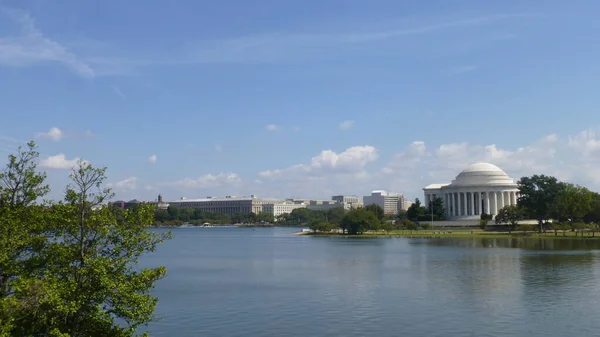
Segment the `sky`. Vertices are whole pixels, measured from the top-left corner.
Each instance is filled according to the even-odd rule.
[[[52,190],[48,198],[62,199],[70,170],[80,158],[97,167],[107,167],[107,186],[113,189],[116,199],[155,200],[160,192],[166,200],[197,197],[254,194],[265,197],[329,198],[336,194],[368,195],[373,189],[404,193],[409,199],[422,198],[422,188],[429,184],[450,182],[464,167],[480,160],[498,165],[514,179],[533,174],[547,174],[600,192],[600,26],[598,1],[529,1],[501,0],[489,1],[306,0],[100,1],[0,0],[0,147],[0,164],[23,143],[34,139],[40,150],[39,168],[46,171]]]

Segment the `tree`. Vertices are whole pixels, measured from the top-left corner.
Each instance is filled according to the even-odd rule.
[[[346,212],[344,208],[339,207],[337,208],[333,208],[328,211],[327,212],[327,221],[334,225],[339,226]]]
[[[538,222],[540,228],[540,232],[543,231],[543,225],[544,221],[550,218],[554,209],[554,205],[558,196],[564,186],[554,177],[542,175],[534,175],[530,177],[522,177],[518,182],[518,186],[520,195],[518,199],[518,205],[526,209]]]
[[[37,278],[22,278],[15,284],[16,297],[27,298],[35,297],[35,301],[16,308],[11,336],[134,336],[138,327],[154,320],[153,313],[157,299],[151,296],[150,291],[156,281],[165,275],[166,269],[162,267],[143,269],[136,267],[139,258],[143,253],[154,250],[157,244],[168,238],[168,234],[162,235],[146,230],[153,221],[154,207],[142,204],[135,211],[103,206],[112,195],[109,190],[101,189],[105,178],[105,169],[94,168],[88,163],[80,161],[70,176],[72,183],[67,189],[64,202],[49,205],[45,219],[46,224],[53,234],[53,238],[40,253],[46,261],[45,266],[37,272]]]
[[[433,217],[435,221],[440,221],[445,219],[445,211],[444,206],[443,199],[439,197],[435,197],[429,204],[428,211],[427,209],[427,214],[422,215],[431,218],[431,214],[433,213]]]
[[[369,230],[376,230],[379,225],[379,221],[374,213],[368,211],[364,208],[359,208],[351,210],[346,214],[342,220],[341,224],[341,228],[347,233],[351,235],[361,234]]]
[[[519,206],[515,205],[507,205],[498,211],[498,213],[495,218],[495,223],[498,224],[504,223],[509,225],[509,232],[514,231],[517,226],[519,221],[523,219],[523,211]]]
[[[9,155],[6,167],[0,174],[0,336],[6,336],[13,335],[12,330],[16,325],[14,318],[15,311],[19,308],[27,307],[27,303],[34,302],[35,298],[24,296],[17,296],[21,293],[30,293],[34,285],[29,286],[26,282],[19,282],[25,279],[31,279],[43,264],[43,260],[39,258],[39,252],[47,242],[47,237],[44,226],[45,207],[34,203],[49,192],[49,187],[45,182],[46,174],[37,172],[37,163],[39,156],[35,143],[29,142],[26,148],[19,147],[16,155]]]
[[[319,221],[317,220],[312,222],[309,226],[309,229],[313,230],[313,232],[330,232],[334,227],[331,223],[324,221]]]
[[[481,213],[479,222],[480,228],[485,230],[486,229],[489,222],[492,218],[493,216],[490,214],[485,213]]]
[[[583,187],[571,184],[565,183],[556,197],[554,204],[553,213],[554,217],[560,221],[566,220],[572,223],[583,219],[592,209],[592,193],[587,189]]]
[[[406,213],[407,218],[412,221],[418,221],[418,220],[423,218],[427,213],[427,212],[426,208],[422,206],[420,200],[417,198],[413,204],[409,207]]]
[[[374,213],[380,222],[384,220],[385,216],[384,209],[378,205],[376,204],[370,204],[366,206],[365,207],[366,210],[371,212]]]

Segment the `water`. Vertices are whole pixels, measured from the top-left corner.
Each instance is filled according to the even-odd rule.
[[[168,277],[158,282],[154,292],[159,298],[156,314],[162,319],[148,327],[153,336],[477,336],[593,336],[600,330],[600,322],[594,319],[600,314],[600,269],[598,265],[600,241],[552,241],[505,239],[355,239],[312,237],[293,235],[294,229],[189,228],[173,230],[173,238],[143,260],[145,265],[167,265]]]

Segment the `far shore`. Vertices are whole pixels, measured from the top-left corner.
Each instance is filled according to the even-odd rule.
[[[465,238],[516,238],[539,239],[600,239],[600,232],[584,231],[576,232],[568,231],[564,232],[560,231],[557,232],[549,231],[542,233],[530,231],[525,232],[521,231],[504,232],[498,231],[485,231],[478,229],[458,229],[456,230],[399,230],[387,232],[371,232],[354,235],[345,234],[338,232],[329,232],[323,233],[308,231],[295,233],[298,235],[303,235],[321,237],[367,238]]]

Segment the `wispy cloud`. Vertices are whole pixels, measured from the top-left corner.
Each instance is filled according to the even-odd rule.
[[[55,142],[59,142],[64,136],[64,134],[60,129],[56,127],[52,127],[48,132],[39,132],[35,134],[35,138],[38,138],[49,139]]]
[[[125,94],[123,93],[119,87],[115,85],[111,85],[111,88],[115,94],[123,99],[125,99],[127,98]]]
[[[354,126],[355,122],[356,121],[350,120],[346,120],[339,124],[339,128],[343,130],[348,130],[352,128]]]
[[[502,14],[447,21],[403,28],[381,31],[338,33],[319,33],[313,34],[291,33],[276,33],[261,35],[254,35],[215,41],[200,41],[188,44],[189,53],[186,57],[185,61],[193,63],[237,63],[270,62],[275,61],[283,57],[298,57],[302,55],[299,51],[309,52],[314,51],[321,51],[326,48],[330,48],[335,51],[337,47],[360,44],[366,44],[389,41],[400,38],[434,33],[493,24],[512,19],[529,19],[546,16],[544,14],[528,13],[518,13],[514,14]]]
[[[474,71],[480,68],[480,66],[478,65],[464,65],[462,66],[453,67],[447,71],[447,74],[452,75],[457,75]]]
[[[83,77],[88,78],[93,78],[95,74],[94,70],[87,64],[61,44],[45,36],[36,26],[36,22],[28,13],[24,11],[0,7],[0,18],[6,17],[19,27],[19,33],[13,36],[6,36],[0,37],[0,65],[21,67],[26,66],[49,62],[57,62],[62,64]]]
[[[279,130],[279,127],[277,125],[273,124],[269,124],[265,126],[265,128],[267,131],[271,131],[271,132]]]

